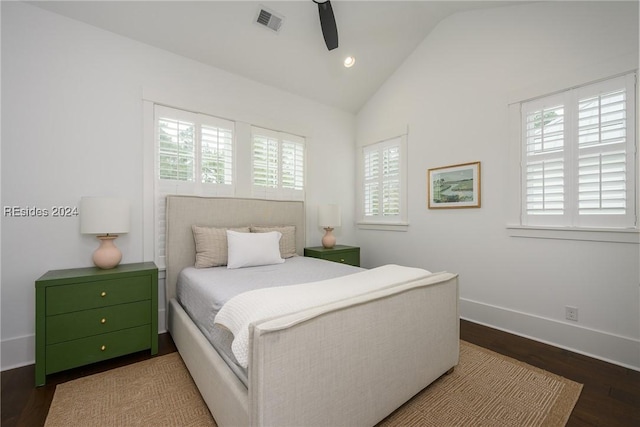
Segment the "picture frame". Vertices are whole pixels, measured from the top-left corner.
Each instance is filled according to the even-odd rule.
[[[478,160],[477,162],[473,162],[428,169],[427,176],[427,189],[428,209],[434,209],[471,208],[481,208],[481,165]]]

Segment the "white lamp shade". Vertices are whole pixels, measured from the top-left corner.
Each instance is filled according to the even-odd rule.
[[[128,233],[130,228],[130,205],[128,199],[104,197],[82,197],[80,204],[80,221],[82,234],[117,234]]]
[[[341,226],[341,213],[340,206],[335,204],[328,204],[319,206],[318,215],[318,222],[320,227],[328,227],[332,228]]]

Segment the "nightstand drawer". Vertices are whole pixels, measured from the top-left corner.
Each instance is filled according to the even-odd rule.
[[[147,275],[120,279],[104,280],[51,287],[46,289],[46,312],[47,316],[125,303],[151,299],[151,278]]]
[[[339,263],[342,263],[359,267],[360,265],[360,248],[355,246],[337,245],[332,248],[325,248],[321,246],[317,247],[308,247],[304,248],[304,256],[317,258]]]
[[[323,254],[322,259],[340,263],[343,263],[356,266],[359,265],[359,254],[352,251],[346,252],[341,253],[327,253]]]
[[[151,302],[147,300],[138,302],[119,305],[58,315],[49,317],[47,321],[46,340],[47,345],[110,332],[143,325],[150,323],[151,315]]]
[[[130,353],[147,349],[151,346],[151,325],[145,325],[140,327],[132,328],[119,331],[46,346],[46,374],[52,373]]]

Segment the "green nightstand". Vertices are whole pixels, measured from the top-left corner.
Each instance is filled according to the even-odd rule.
[[[360,248],[358,247],[342,245],[336,245],[332,248],[328,249],[321,246],[317,247],[309,247],[304,249],[304,256],[318,258],[336,262],[343,263],[359,267],[360,265]]]
[[[102,270],[97,267],[49,271],[36,281],[36,355],[35,380],[36,386],[44,385],[49,374],[135,352],[148,349],[155,355],[158,351],[158,269],[153,262],[124,264],[108,270]]]

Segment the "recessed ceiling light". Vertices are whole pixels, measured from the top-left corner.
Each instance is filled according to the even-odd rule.
[[[348,68],[352,67],[355,63],[355,57],[351,56],[349,56],[345,58],[344,62],[344,66]]]

